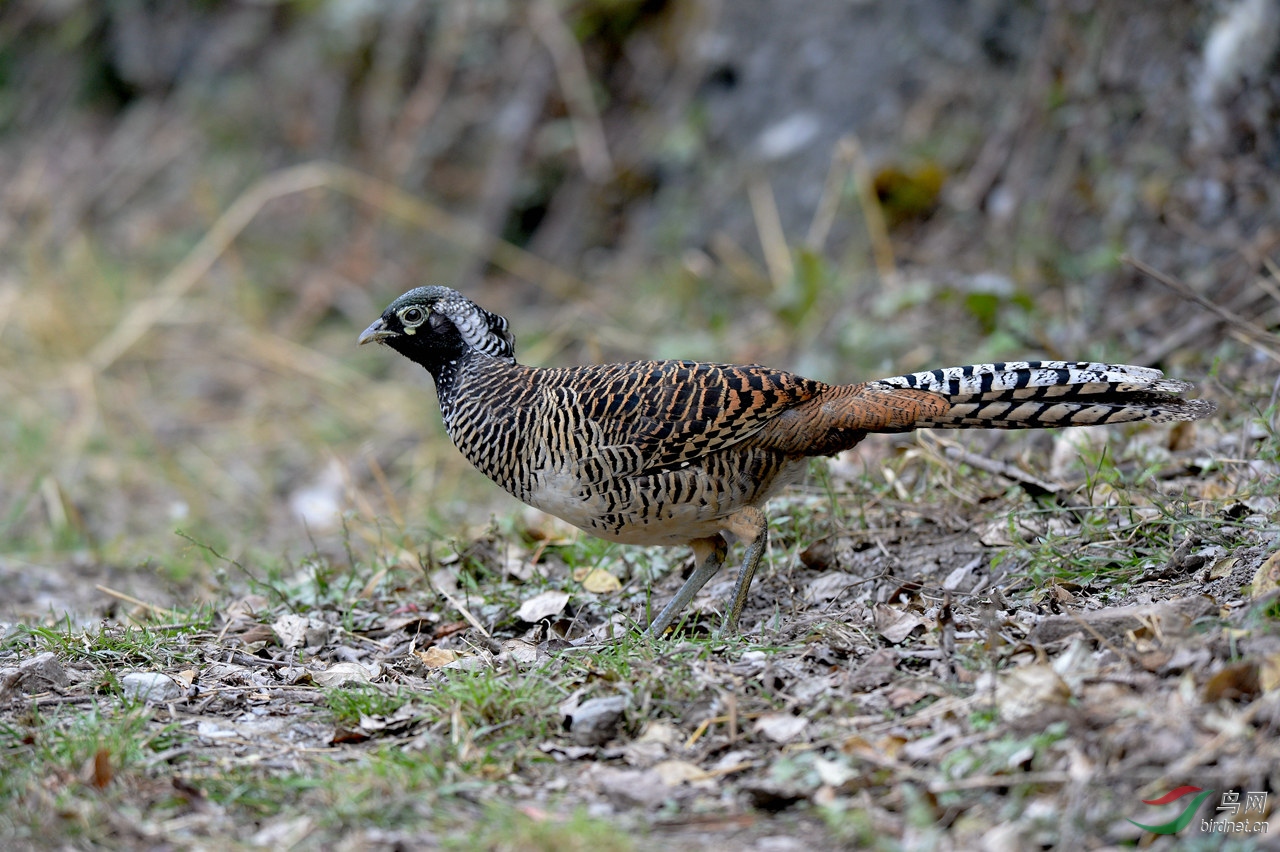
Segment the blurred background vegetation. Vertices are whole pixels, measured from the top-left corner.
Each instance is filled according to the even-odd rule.
[[[288,570],[314,552],[339,552],[348,544],[419,550],[519,510],[458,458],[443,434],[427,375],[386,351],[356,350],[355,337],[399,292],[424,283],[450,284],[511,319],[524,361],[543,366],[646,356],[764,362],[830,381],[851,381],[947,364],[1027,356],[1113,359],[1216,380],[1207,392],[1225,402],[1247,383],[1269,390],[1276,364],[1232,336],[1230,327],[1119,262],[1126,252],[1185,281],[1209,300],[1267,328],[1280,320],[1275,278],[1280,174],[1280,12],[1274,1],[1208,2],[861,0],[299,0],[288,2],[9,1],[0,6],[0,566],[8,614],[94,600],[95,582],[157,595],[198,596],[219,582],[219,553],[251,570]]]

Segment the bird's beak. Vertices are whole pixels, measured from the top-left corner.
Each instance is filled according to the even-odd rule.
[[[397,333],[387,329],[382,318],[379,318],[361,333],[358,339],[358,345],[362,345],[373,342],[381,342],[389,338],[397,336]]]

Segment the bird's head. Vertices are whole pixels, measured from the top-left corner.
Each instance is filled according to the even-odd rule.
[[[396,299],[359,337],[358,344],[377,342],[388,346],[434,372],[448,361],[456,361],[472,352],[515,363],[514,339],[506,319],[481,308],[453,289],[439,286],[414,288]]]

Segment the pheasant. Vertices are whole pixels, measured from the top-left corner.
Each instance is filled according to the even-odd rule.
[[[630,362],[547,369],[519,365],[508,321],[444,286],[414,288],[397,299],[359,336],[358,344],[382,343],[427,369],[433,378],[445,427],[456,447],[479,470],[518,499],[594,535],[626,544],[691,546],[696,559],[693,573],[647,628],[651,635],[660,636],[726,561],[729,534],[745,544],[745,553],[721,631],[734,633],[769,536],[764,507],[769,498],[804,473],[808,457],[833,455],[854,446],[870,433],[904,432],[922,428],[1025,428],[1198,420],[1216,410],[1212,401],[1179,397],[1193,386],[1150,368],[1085,362],[1025,361],[943,368],[850,385],[830,385],[772,368],[675,360]]]

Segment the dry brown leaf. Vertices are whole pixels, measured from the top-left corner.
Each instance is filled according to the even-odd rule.
[[[670,759],[659,762],[651,768],[666,786],[677,786],[682,783],[708,780],[708,776],[706,772],[696,765],[686,761],[675,759]]]
[[[114,776],[110,752],[106,749],[98,749],[94,754],[92,773],[92,785],[101,790],[110,784]]]
[[[456,650],[446,649],[433,646],[423,651],[414,651],[415,655],[421,660],[424,665],[430,668],[439,668],[458,659],[463,655]]]
[[[385,636],[400,630],[406,630],[410,633],[423,634],[430,636],[435,630],[435,622],[439,622],[439,616],[435,613],[412,612],[412,613],[393,615],[387,617],[379,624],[365,631],[364,635],[374,639]]]
[[[235,628],[226,631],[226,635],[237,638],[247,650],[255,650],[265,646],[269,643],[277,643],[277,636],[269,625],[250,622],[240,622]]]
[[[1272,654],[1262,659],[1259,666],[1259,685],[1264,693],[1270,693],[1280,688],[1280,654]]]
[[[1231,496],[1238,492],[1235,484],[1217,481],[1210,481],[1203,484],[1201,491],[1201,497],[1207,500],[1219,501]]]
[[[1255,660],[1245,660],[1227,666],[1213,674],[1205,684],[1203,694],[1205,703],[1215,703],[1220,700],[1237,701],[1251,700],[1261,692],[1260,665]]]
[[[1267,558],[1258,569],[1253,578],[1251,596],[1255,600],[1280,588],[1280,551],[1276,551]]]
[[[647,724],[643,731],[635,742],[655,742],[665,746],[672,746],[683,739],[679,730],[672,724],[661,721],[655,721]]]
[[[932,694],[931,692],[906,686],[897,686],[886,691],[885,696],[891,708],[896,710],[913,705]]]

